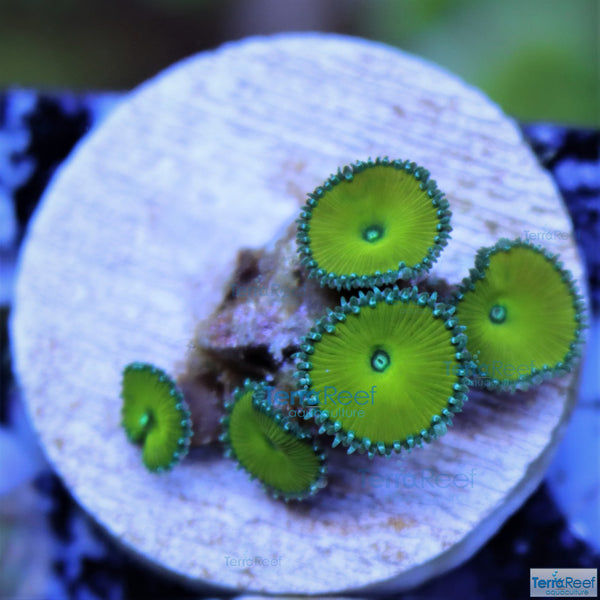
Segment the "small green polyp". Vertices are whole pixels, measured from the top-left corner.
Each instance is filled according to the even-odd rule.
[[[122,424],[131,442],[143,444],[142,459],[148,470],[155,472],[169,470],[187,454],[192,433],[190,414],[181,392],[171,378],[162,370],[150,364],[135,362],[126,366],[123,372],[121,396],[123,400],[122,413]]]
[[[317,279],[320,285],[338,289],[368,288],[394,284],[399,280],[410,280],[427,273],[446,245],[451,232],[449,203],[427,170],[408,160],[394,160],[384,157],[344,166],[308,195],[308,199],[300,214],[296,236],[301,265],[307,269],[310,277]]]
[[[385,230],[383,226],[379,225],[371,225],[364,229],[362,236],[364,240],[370,243],[375,243],[379,241],[383,238],[385,234]]]
[[[299,389],[305,393],[304,405],[310,409],[305,418],[314,420],[320,432],[333,436],[332,447],[343,445],[349,454],[354,452],[388,456],[393,452],[408,451],[443,435],[451,424],[454,413],[459,412],[467,398],[467,381],[464,375],[475,367],[464,347],[468,339],[453,315],[455,308],[437,301],[437,294],[420,293],[416,287],[400,289],[395,286],[381,290],[377,287],[346,300],[342,298],[340,305],[318,321],[303,340],[302,349],[296,356],[298,360],[295,376]]]
[[[381,373],[385,371],[390,365],[391,361],[389,354],[385,350],[377,349],[373,354],[371,358],[371,368],[375,371]]]
[[[260,480],[265,490],[276,498],[281,498],[286,501],[295,500],[302,500],[316,493],[326,485],[326,457],[310,433],[299,427],[273,406],[267,396],[265,383],[258,383],[247,380],[242,387],[235,390],[231,399],[225,404],[226,414],[221,421],[223,432],[220,438],[225,445],[225,455],[236,460],[252,477]]]
[[[577,289],[571,273],[563,268],[558,256],[550,253],[542,247],[520,239],[513,240],[501,239],[492,247],[479,249],[475,264],[455,295],[456,314],[466,327],[469,338],[468,350],[477,357],[478,367],[476,371],[482,386],[489,390],[526,390],[552,377],[562,375],[570,371],[578,358],[584,324],[584,302]]]
[[[496,324],[500,324],[504,323],[507,317],[507,310],[504,306],[496,304],[492,307],[490,311],[489,316],[491,322]]]

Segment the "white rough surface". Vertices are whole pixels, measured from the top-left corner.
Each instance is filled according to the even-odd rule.
[[[530,232],[555,230],[573,234],[567,214],[549,177],[542,171],[512,121],[479,92],[439,68],[394,49],[366,41],[323,34],[304,34],[243,41],[185,60],[136,90],[74,153],[52,183],[30,229],[21,261],[11,328],[16,371],[34,423],[47,454],[78,501],[121,541],[152,561],[188,579],[256,592],[317,594],[377,585],[379,589],[405,589],[462,561],[475,551],[539,483],[572,405],[571,377],[546,384],[536,392],[511,396],[475,394],[446,437],[400,461],[332,455],[330,486],[310,503],[292,507],[272,500],[214,449],[198,453],[169,474],[157,476],[144,471],[138,449],[127,442],[119,423],[121,367],[133,360],[151,361],[175,373],[182,363],[196,320],[211,313],[233,266],[238,248],[263,246],[294,217],[306,194],[342,164],[379,155],[411,159],[427,167],[449,198],[454,215],[454,235],[433,273],[456,283],[469,272],[477,247]],[[411,486],[407,473],[419,477],[425,472],[473,476],[471,487]],[[580,278],[581,268],[572,236],[547,243]],[[280,559],[279,566],[235,568],[227,565],[226,557]]]

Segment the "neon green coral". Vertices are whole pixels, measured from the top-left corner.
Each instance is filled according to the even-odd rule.
[[[121,396],[123,400],[122,411],[122,424],[130,441],[143,444],[143,463],[150,471],[159,472],[169,470],[187,454],[192,434],[190,413],[181,393],[172,379],[162,370],[148,363],[135,362],[126,366],[123,372]]]
[[[471,365],[469,353],[464,349],[467,340],[464,330],[453,316],[455,308],[437,301],[437,294],[420,293],[416,287],[402,289],[395,287],[381,291],[377,288],[346,301],[317,322],[303,341],[298,358],[296,376],[299,389],[305,390],[305,404],[313,407],[311,415],[320,427],[319,433],[334,435],[333,445],[344,444],[350,454],[355,451],[385,455],[428,442],[445,433],[454,413],[459,412],[467,399],[468,383],[465,374]],[[350,409],[340,411],[340,404]]]
[[[512,241],[502,239],[493,247],[480,249],[470,276],[464,280],[454,298],[461,323],[466,324],[469,337],[469,348],[477,357],[477,378],[488,390],[503,389],[508,390],[525,389],[550,377],[569,372],[579,356],[579,348],[584,321],[582,297],[578,294],[570,272],[563,268],[557,255],[552,255],[541,247],[519,239]]]
[[[411,279],[428,271],[446,245],[451,230],[449,204],[427,171],[413,162],[378,158],[374,161],[358,162],[345,166],[312,193],[302,211],[298,223],[297,241],[301,262],[309,271],[309,276],[314,277],[323,285],[339,289],[380,286],[394,283],[399,279]]]
[[[326,456],[309,432],[305,431],[273,407],[267,400],[266,384],[247,380],[242,387],[235,390],[232,399],[226,403],[227,414],[222,420],[223,433],[220,439],[225,445],[225,455],[236,460],[250,475],[252,479],[257,478],[261,481],[265,490],[276,498],[282,498],[287,502],[291,500],[302,500],[316,493],[326,485]]]

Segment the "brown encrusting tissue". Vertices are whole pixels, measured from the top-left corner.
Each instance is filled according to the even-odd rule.
[[[300,341],[318,317],[322,316],[328,306],[334,306],[340,302],[340,293],[320,286],[314,279],[308,279],[306,271],[299,264],[295,239],[296,223],[289,226],[282,237],[269,246],[256,250],[243,249],[238,254],[237,265],[225,292],[225,297],[213,314],[198,324],[189,348],[184,369],[177,379],[191,410],[194,432],[191,445],[196,446],[218,441],[220,431],[219,419],[224,415],[223,401],[248,378],[267,381],[279,390],[294,390],[296,386],[292,376],[296,368],[293,356],[299,349]]]

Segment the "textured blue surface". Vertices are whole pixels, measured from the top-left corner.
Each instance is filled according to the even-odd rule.
[[[103,598],[116,599],[128,597],[198,598],[202,595],[178,585],[134,561],[108,538],[79,508],[46,463],[26,422],[10,373],[6,327],[17,253],[26,225],[52,173],[84,133],[96,125],[119,101],[119,95],[41,95],[32,91],[12,90],[0,95],[0,352],[2,356],[0,386],[0,534],[0,596],[36,598]],[[403,596],[408,599],[468,598],[497,599],[526,597],[529,581],[529,568],[565,566],[594,567],[600,562],[598,521],[600,472],[598,445],[599,441],[600,397],[598,369],[600,286],[600,165],[599,158],[600,132],[569,129],[548,124],[533,124],[522,127],[541,163],[552,173],[567,203],[589,275],[588,282],[594,306],[594,320],[578,407],[562,447],[545,483],[474,558],[449,574]],[[24,560],[17,560],[23,547]]]

